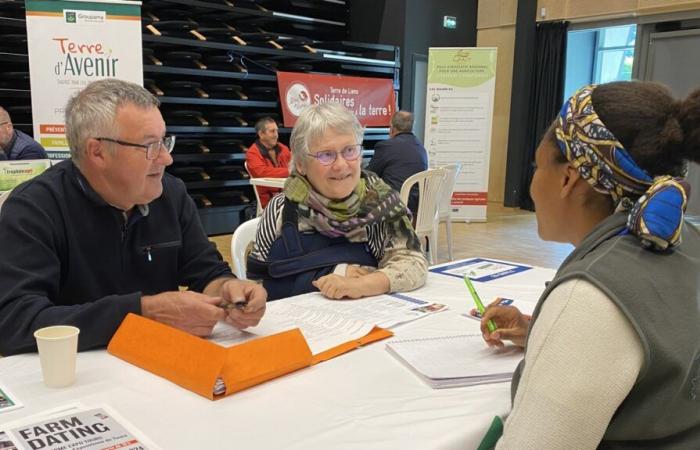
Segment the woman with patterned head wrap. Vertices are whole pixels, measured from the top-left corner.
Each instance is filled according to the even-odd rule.
[[[331,299],[355,298],[414,289],[424,284],[427,273],[427,263],[410,220],[407,208],[400,200],[399,195],[375,175],[361,171],[361,155],[364,130],[352,112],[335,102],[308,106],[297,119],[290,140],[292,158],[289,177],[282,192],[272,199],[265,210],[258,228],[254,247],[248,262],[248,276],[262,280],[271,300],[317,290]]]
[[[481,323],[488,344],[502,347],[504,339],[525,347],[525,356],[512,381],[513,406],[497,448],[700,448],[700,232],[682,217],[690,191],[684,179],[687,161],[700,161],[700,89],[683,101],[675,101],[664,86],[647,82],[619,82],[581,88],[566,102],[536,151],[536,168],[531,187],[541,239],[572,243],[575,247],[546,288],[531,318],[510,307],[490,306]],[[498,330],[489,334],[485,322],[494,319]]]

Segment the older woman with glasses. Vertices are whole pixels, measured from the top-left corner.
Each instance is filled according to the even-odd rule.
[[[399,195],[374,174],[361,171],[361,160],[363,129],[352,112],[334,102],[309,106],[300,116],[292,132],[290,143],[292,153],[291,172],[283,191],[270,201],[259,224],[253,251],[248,261],[248,276],[262,279],[270,300],[317,290],[332,299],[362,297],[417,288],[425,282],[427,263],[409,218],[407,208],[399,199]]]

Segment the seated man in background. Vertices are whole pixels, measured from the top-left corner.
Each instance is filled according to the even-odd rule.
[[[139,85],[115,79],[105,79],[93,83],[72,98],[66,108],[66,132],[72,157],[14,189],[0,213],[0,355],[37,351],[33,331],[46,326],[64,324],[80,327],[79,351],[106,346],[127,313],[135,313],[201,336],[208,335],[217,321],[224,320],[239,328],[257,324],[265,311],[266,293],[262,287],[250,282],[236,280],[203,230],[194,204],[181,181],[163,172],[173,161],[170,153],[174,145],[174,137],[165,135],[166,128],[155,97]],[[245,308],[224,308],[228,303],[247,301]],[[189,290],[179,292],[179,286],[187,286]]]
[[[4,108],[0,107],[0,160],[19,160],[42,159],[47,159],[48,157],[44,148],[36,141],[33,138],[19,130],[15,130],[12,123],[10,115]]]
[[[258,138],[249,148],[246,153],[246,157],[247,169],[252,177],[257,178],[264,177],[285,178],[289,176],[289,163],[291,159],[291,154],[289,148],[283,144],[279,142],[278,127],[274,119],[270,117],[264,117],[257,121],[255,127]],[[274,195],[281,191],[278,188],[255,186],[259,196],[261,204],[261,208],[265,208],[267,204]]]
[[[374,172],[395,190],[400,192],[402,186],[406,179],[419,172],[426,170],[428,166],[426,149],[412,132],[413,124],[413,114],[406,111],[398,111],[391,117],[390,139],[376,144],[373,156],[365,170]],[[418,206],[419,193],[417,184],[411,191],[408,206],[415,216]]]

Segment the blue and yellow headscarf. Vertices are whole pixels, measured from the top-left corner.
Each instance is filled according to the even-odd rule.
[[[578,90],[563,106],[557,119],[555,130],[556,139],[562,153],[588,183],[597,191],[611,196],[616,205],[622,204],[631,207],[627,223],[627,227],[631,233],[637,236],[645,247],[662,250],[680,245],[680,236],[689,193],[689,185],[684,180],[665,175],[653,178],[637,165],[630,155],[600,119],[594,109],[591,98],[595,85],[589,85]],[[631,202],[630,197],[639,198],[636,202]]]

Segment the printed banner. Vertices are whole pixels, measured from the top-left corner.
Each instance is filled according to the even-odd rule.
[[[38,175],[50,167],[51,163],[50,160],[18,160],[14,161],[4,161],[0,162],[0,192],[12,190],[18,185]]]
[[[277,77],[284,122],[284,127],[292,127],[303,109],[308,105],[332,102],[336,102],[341,104],[354,112],[362,125],[367,126],[389,126],[391,117],[395,110],[395,94],[393,88],[393,80],[387,79],[333,75],[323,75],[289,72],[278,72]]]
[[[425,146],[428,151],[430,168],[452,163],[461,163],[461,171],[457,179],[451,202],[452,218],[470,221],[485,221],[488,195],[488,181],[497,52],[496,48],[430,48],[428,64],[425,129]]]
[[[26,12],[34,138],[43,145],[51,159],[64,159],[70,156],[64,128],[64,108],[69,98],[92,81],[107,78],[118,78],[143,85],[140,1],[116,0],[112,1],[62,0],[25,0]]]

